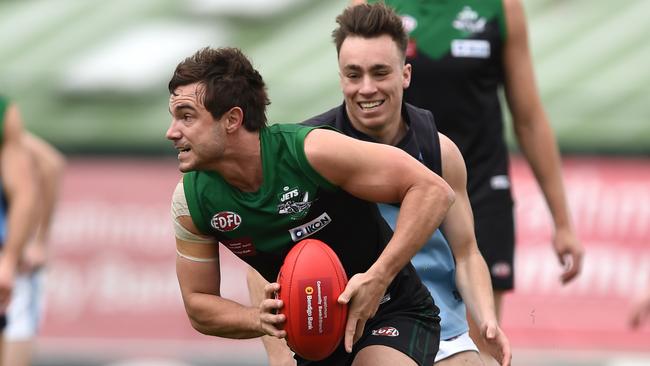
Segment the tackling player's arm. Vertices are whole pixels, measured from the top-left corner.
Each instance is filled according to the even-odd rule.
[[[379,301],[395,276],[414,256],[438,227],[454,200],[454,193],[444,180],[402,150],[391,146],[360,141],[331,130],[316,129],[309,133],[305,140],[305,153],[311,165],[325,178],[356,197],[373,202],[402,202],[394,234],[384,250],[374,264],[364,273],[354,275],[339,298],[339,302],[350,302],[345,339],[345,346],[349,353],[353,344],[361,335],[367,319],[374,315],[379,305]]]
[[[511,354],[510,346],[507,338],[499,327],[496,315],[490,276],[486,263],[479,250],[474,232],[473,216],[466,188],[467,180],[466,167],[460,152],[454,143],[444,135],[439,133],[442,158],[442,175],[446,182],[451,186],[455,193],[456,200],[447,213],[441,227],[454,255],[456,267],[456,285],[472,316],[480,328],[482,337],[494,357],[503,365],[509,365]]]
[[[182,183],[179,183],[175,191],[172,206],[172,214],[175,229],[177,254],[176,265],[177,275],[185,308],[192,325],[196,330],[204,334],[229,338],[254,338],[266,334],[283,337],[287,334],[273,325],[284,320],[284,315],[271,314],[273,310],[279,307],[278,300],[271,299],[270,294],[278,288],[278,284],[271,284],[266,287],[267,299],[262,302],[259,307],[248,307],[220,296],[220,285],[219,244],[214,238],[203,235],[195,226],[187,208],[187,203],[184,196]]]
[[[572,225],[562,179],[560,157],[556,139],[544,110],[537,90],[531,57],[529,50],[526,22],[523,8],[520,0],[504,0],[504,8],[508,32],[504,50],[505,80],[508,105],[512,113],[515,133],[521,150],[531,167],[545,198],[553,219],[555,230],[554,247],[560,263],[566,267],[560,279],[565,283],[576,277],[582,268],[583,250]]]
[[[2,183],[8,201],[7,224],[7,234],[0,258],[0,309],[4,309],[8,304],[13,286],[14,278],[18,262],[27,240],[32,232],[32,217],[35,211],[37,189],[35,177],[31,168],[29,154],[23,143],[22,138],[23,131],[22,122],[18,108],[11,104],[5,113],[5,118],[0,164]]]
[[[297,365],[293,357],[293,353],[289,348],[285,339],[279,339],[282,337],[276,337],[269,335],[262,336],[262,342],[267,353],[269,365],[275,366],[286,365]],[[257,271],[253,268],[249,266],[247,270],[247,285],[252,306],[260,305],[269,298],[268,294],[265,290],[269,285],[268,281]]]

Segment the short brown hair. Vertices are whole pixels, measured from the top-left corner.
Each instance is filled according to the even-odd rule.
[[[397,45],[403,56],[405,56],[408,40],[408,35],[404,29],[400,16],[396,14],[394,10],[388,6],[382,3],[376,3],[372,4],[362,4],[348,7],[335,19],[339,26],[332,32],[332,36],[336,45],[337,55],[340,51],[341,45],[348,36],[359,36],[365,38],[372,38],[384,35],[389,35]]]
[[[219,48],[215,49],[207,47],[200,50],[180,63],[176,68],[168,86],[171,95],[178,87],[199,82],[204,86],[203,104],[215,119],[221,118],[225,112],[236,106],[240,107],[244,113],[243,126],[249,131],[258,130],[267,124],[266,106],[270,104],[267,94],[265,84],[261,76],[244,54],[238,48]]]

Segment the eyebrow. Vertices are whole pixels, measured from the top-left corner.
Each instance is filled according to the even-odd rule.
[[[362,69],[359,65],[353,64],[348,64],[343,67],[344,70],[355,71],[360,71]]]
[[[370,72],[374,71],[386,69],[391,69],[391,66],[386,64],[375,64],[370,67]],[[347,71],[362,71],[362,67],[358,65],[354,64],[344,65],[343,69]]]
[[[184,109],[188,109],[195,112],[198,110],[193,106],[189,104],[184,103],[177,106],[175,106],[174,110],[177,111],[183,110]],[[169,113],[172,114],[173,114],[171,107],[169,109]]]

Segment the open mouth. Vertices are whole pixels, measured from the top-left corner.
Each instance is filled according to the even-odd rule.
[[[370,110],[379,106],[383,104],[384,102],[384,100],[379,100],[375,101],[359,102],[358,104],[362,110]]]
[[[189,152],[191,149],[188,147],[177,147],[178,155],[180,157],[185,154]]]

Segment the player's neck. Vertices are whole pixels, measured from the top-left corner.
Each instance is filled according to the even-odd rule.
[[[369,131],[369,135],[374,138],[378,142],[394,146],[398,144],[404,137],[408,128],[404,120],[399,116],[399,123],[392,122],[388,124],[383,128],[379,130]]]
[[[256,192],[261,186],[263,182],[262,160],[259,136],[258,132],[251,133],[246,132],[233,141],[225,152],[224,157],[214,169],[224,178],[227,183],[243,192]]]
[[[399,123],[394,124],[394,128],[390,137],[391,138],[381,142],[387,144],[394,146],[398,145],[400,141],[405,137],[408,127],[404,120],[400,116]]]

